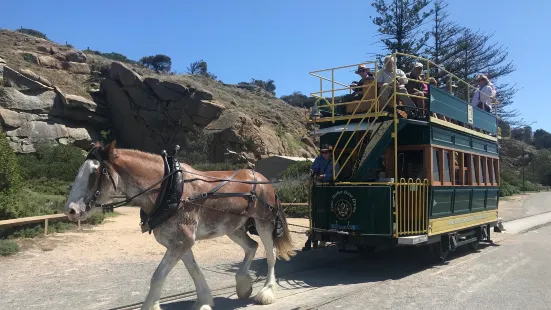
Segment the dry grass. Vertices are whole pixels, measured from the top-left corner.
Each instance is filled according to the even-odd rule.
[[[8,66],[16,70],[21,69],[30,69],[38,75],[45,78],[57,86],[63,91],[67,93],[82,96],[86,98],[91,99],[90,95],[86,91],[88,75],[78,74],[73,74],[64,70],[58,70],[45,68],[33,63],[26,61],[20,52],[25,52],[36,53],[38,45],[46,44],[55,46],[64,51],[71,48],[28,35],[7,30],[0,29],[0,55],[6,62]]]

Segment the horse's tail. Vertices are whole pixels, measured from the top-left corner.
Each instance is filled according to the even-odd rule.
[[[289,261],[292,256],[297,255],[293,248],[293,242],[281,204],[280,200],[276,197],[276,203],[277,207],[276,218],[276,226],[273,235],[273,241],[276,248],[276,257],[288,261]],[[282,234],[277,232],[282,228]],[[277,229],[280,224],[281,228]]]

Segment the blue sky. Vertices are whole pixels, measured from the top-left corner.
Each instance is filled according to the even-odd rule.
[[[52,40],[61,43],[67,42],[80,49],[90,48],[104,52],[119,52],[134,60],[143,56],[160,53],[168,55],[172,58],[172,70],[183,73],[189,63],[201,59],[207,61],[209,70],[225,83],[236,83],[254,78],[275,80],[277,97],[297,90],[307,94],[319,90],[319,80],[309,75],[310,71],[374,60],[372,54],[381,52],[379,44],[373,45],[376,28],[369,17],[376,15],[369,0],[341,0],[337,1],[319,0],[289,0],[267,1],[240,0],[234,1],[142,1],[113,1],[97,0],[92,2],[27,0],[23,1],[4,1],[0,28],[15,29],[22,26],[42,31]],[[516,83],[521,88],[516,95],[514,107],[519,110],[525,120],[537,122],[532,127],[551,130],[548,96],[543,94],[546,90],[550,66],[543,52],[551,50],[550,18],[551,2],[540,0],[527,1],[497,0],[448,0],[450,18],[465,26],[494,34],[494,39],[508,48],[509,56],[518,70],[500,81]],[[337,77],[340,82],[348,83],[358,77],[344,69],[343,78]]]

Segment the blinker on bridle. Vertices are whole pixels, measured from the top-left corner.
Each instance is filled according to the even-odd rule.
[[[107,167],[104,167],[100,170],[102,171],[100,176],[98,182],[96,189],[92,197],[87,198],[85,201],[85,208],[86,212],[90,211],[94,207],[101,207],[105,210],[105,205],[95,203],[101,194],[101,187],[104,176],[107,176],[110,180],[115,190],[118,189],[113,178],[109,172]],[[108,155],[104,153],[105,152],[97,147],[93,147],[87,155],[86,160],[96,160],[100,162],[100,167],[105,166],[104,161],[107,160]]]

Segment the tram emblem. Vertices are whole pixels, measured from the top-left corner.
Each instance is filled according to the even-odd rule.
[[[341,191],[337,191],[332,197],[331,202],[331,211],[335,213],[336,217],[340,220],[344,220],[348,219],[355,213],[356,209],[356,200],[350,192],[345,190]]]

